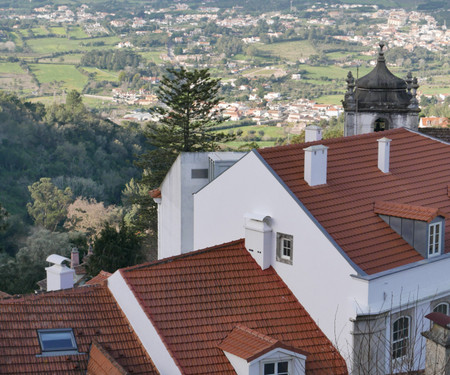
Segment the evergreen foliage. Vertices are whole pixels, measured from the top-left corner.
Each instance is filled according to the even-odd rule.
[[[11,215],[26,215],[26,204],[30,199],[27,187],[43,177],[49,177],[60,190],[70,187],[76,196],[82,196],[110,203],[119,203],[120,194],[126,182],[139,175],[138,169],[133,165],[136,156],[140,151],[144,143],[144,137],[137,132],[126,129],[109,121],[98,118],[86,109],[77,94],[68,93],[67,104],[55,104],[47,108],[40,104],[23,102],[14,95],[0,92],[0,122],[1,126],[0,157],[0,168],[2,175],[0,182],[0,195],[2,203]]]
[[[107,224],[96,239],[93,248],[93,254],[88,258],[86,270],[90,276],[96,276],[100,271],[115,272],[117,269],[137,264],[144,261],[145,257],[141,248],[141,240],[136,234],[129,230],[123,221],[118,230]]]
[[[33,202],[27,204],[28,213],[32,216],[36,224],[40,225],[49,230],[55,231],[58,225],[67,215],[67,209],[72,199],[72,193],[69,187],[62,191],[53,185],[50,178],[41,178],[39,181],[34,183],[28,187]]]
[[[137,165],[143,169],[143,177],[140,183],[144,186],[147,191],[159,187],[165,175],[177,156],[181,152],[213,151],[219,149],[219,143],[234,139],[234,135],[216,132],[212,130],[224,121],[220,112],[216,107],[220,100],[218,93],[220,86],[219,80],[211,78],[209,71],[205,69],[189,71],[183,68],[175,69],[170,67],[162,79],[157,95],[161,105],[152,109],[161,119],[155,123],[150,123],[145,134],[152,149],[142,155]],[[135,194],[133,202],[135,208],[133,224],[141,230],[150,228],[154,233],[156,230],[156,209],[152,198],[148,195]]]
[[[141,56],[130,50],[126,49],[127,50],[93,50],[88,52],[83,55],[81,59],[80,64],[84,66],[89,66],[116,71],[124,69],[127,67],[132,67],[134,68],[138,67],[141,61]]]

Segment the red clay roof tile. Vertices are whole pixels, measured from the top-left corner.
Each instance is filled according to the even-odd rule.
[[[417,206],[407,204],[403,204],[392,202],[379,201],[374,203],[374,213],[379,214],[409,219],[430,222],[436,217],[440,215],[445,217],[445,215],[436,208]]]
[[[227,244],[166,259],[153,263],[127,268],[120,271],[130,288],[138,299],[180,368],[183,374],[236,374],[223,352],[217,347],[239,323],[292,347],[297,348],[309,353],[306,363],[307,374],[347,374],[346,363],[277,274],[273,268],[262,270],[246,250],[242,241],[236,241]]]
[[[257,358],[271,350],[277,348],[283,348],[306,356],[308,353],[293,347],[288,346],[281,342],[266,335],[262,334],[243,325],[238,324],[220,344],[218,347],[222,350],[228,352],[246,360],[249,362]]]
[[[378,133],[373,133],[349,137],[311,142],[306,145],[321,144],[328,146],[327,184],[311,187],[304,181],[304,144],[260,149],[258,152],[267,163],[347,255],[365,273],[372,274],[421,260],[422,256],[386,224],[374,211],[374,202],[387,201],[405,205],[437,208],[444,217],[450,213],[450,200],[448,194],[448,186],[450,182],[450,144],[404,129],[396,129]],[[377,166],[378,150],[378,139],[384,137],[392,139],[390,147],[390,172],[386,174],[380,171]],[[450,252],[450,222],[446,221],[445,252]]]
[[[96,285],[40,294],[0,300],[0,372],[11,375],[36,374],[77,374],[84,373],[88,366],[88,355],[91,344],[95,338],[113,356],[120,365],[133,374],[159,374],[139,340],[130,328],[129,324],[107,287]],[[55,329],[58,328],[72,328],[80,355],[40,356],[41,350],[38,338],[37,329]]]
[[[86,375],[126,375],[130,374],[105,350],[95,339],[91,346],[89,354],[89,358],[87,370]]]
[[[90,285],[101,284],[107,280],[111,274],[111,273],[104,271],[100,271],[100,273],[96,276],[94,277],[90,280],[85,283],[85,285]]]

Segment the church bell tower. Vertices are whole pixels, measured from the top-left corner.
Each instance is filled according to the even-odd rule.
[[[419,120],[418,115],[420,110],[416,96],[418,85],[416,77],[412,78],[412,74],[408,73],[407,78],[404,80],[392,74],[386,66],[383,48],[384,44],[380,43],[377,64],[371,72],[355,81],[351,71],[347,77],[347,91],[343,103],[345,118],[344,136],[348,136],[404,127],[414,130],[418,129]]]

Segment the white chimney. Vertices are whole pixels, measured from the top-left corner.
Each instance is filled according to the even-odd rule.
[[[322,129],[318,126],[314,125],[310,125],[305,128],[305,142],[309,142],[318,141],[322,139]]]
[[[79,261],[79,252],[77,248],[75,247],[73,247],[71,253],[71,268],[73,268],[73,269],[78,266],[79,266],[80,262]]]
[[[246,248],[263,270],[271,266],[272,252],[272,230],[269,224],[270,220],[270,216],[257,214],[252,214],[250,215],[246,215],[245,220],[245,244]]]
[[[378,139],[378,168],[384,173],[389,173],[390,157],[390,145],[391,139],[389,139],[385,137]]]
[[[328,147],[323,145],[315,145],[304,149],[305,153],[304,166],[304,178],[307,183],[311,186],[321,185],[327,183],[327,151]]]
[[[56,254],[51,254],[53,255],[48,256],[46,260],[51,263],[54,263],[54,265],[46,268],[47,276],[47,291],[51,291],[56,290],[72,288],[74,283],[74,270],[69,268],[62,263],[65,261],[70,261],[70,259]]]

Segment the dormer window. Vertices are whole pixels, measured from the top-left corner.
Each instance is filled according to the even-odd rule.
[[[442,225],[439,221],[438,223],[433,223],[429,225],[428,251],[428,256],[430,257],[435,256],[440,254],[441,244]]]
[[[374,213],[378,214],[384,221],[419,253],[425,258],[429,258],[443,254],[444,244],[445,216],[439,209],[435,208],[398,203],[394,202],[379,201],[374,204]]]

